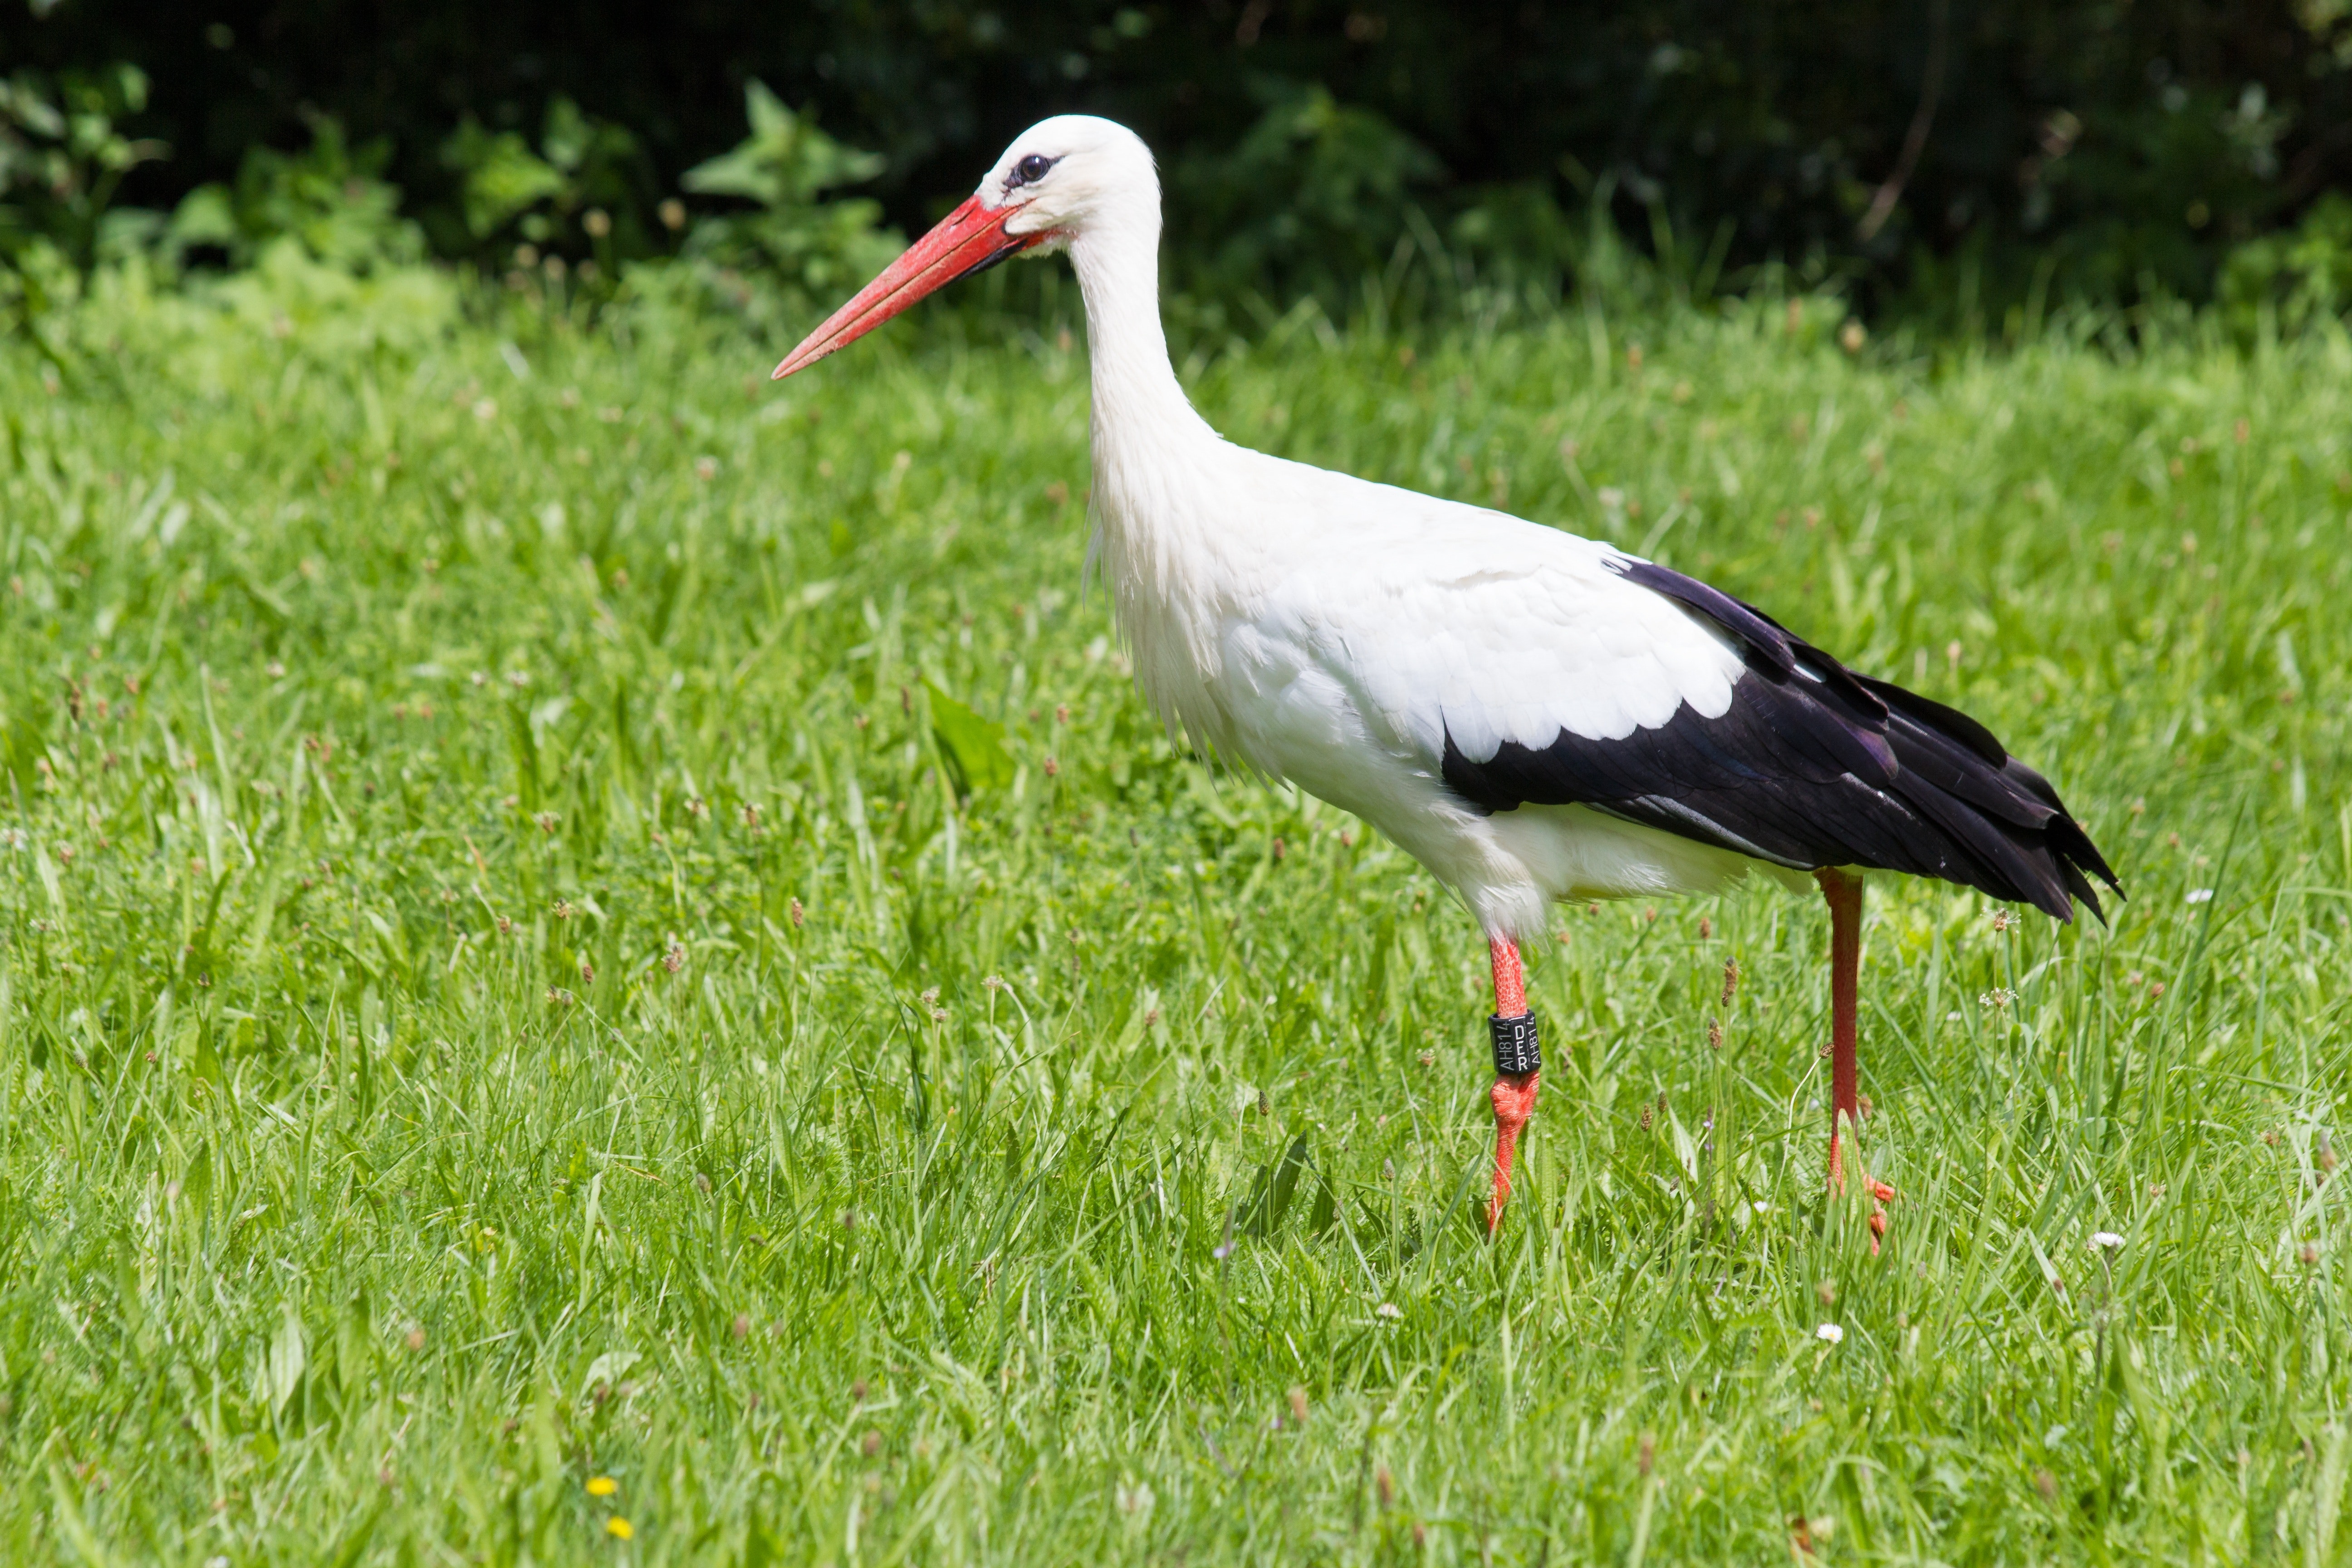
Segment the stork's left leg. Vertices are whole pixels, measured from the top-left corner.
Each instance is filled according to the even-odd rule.
[[[1832,1124],[1827,1178],[1832,1190],[1844,1190],[1843,1135],[1857,1127],[1860,1114],[1858,1086],[1858,973],[1864,882],[1862,876],[1830,867],[1816,872],[1832,916]],[[1863,1180],[1874,1196],[1874,1210],[1870,1219],[1874,1254],[1888,1223],[1882,1205],[1895,1195],[1892,1188],[1865,1175]]]
[[[1527,1001],[1520,954],[1515,942],[1499,939],[1489,939],[1496,1002],[1495,1014],[1490,1021],[1497,1076],[1489,1094],[1496,1127],[1492,1192],[1487,1215],[1489,1236],[1496,1229],[1511,1190],[1511,1173],[1517,1140],[1536,1104],[1539,1087],[1540,1059],[1535,1021]]]

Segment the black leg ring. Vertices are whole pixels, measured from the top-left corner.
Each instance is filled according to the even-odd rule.
[[[1541,1060],[1537,1020],[1531,1012],[1515,1017],[1489,1016],[1496,1069],[1498,1075],[1518,1075],[1540,1071]]]

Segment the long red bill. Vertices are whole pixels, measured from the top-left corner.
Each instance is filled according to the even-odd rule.
[[[782,379],[854,342],[945,285],[1043,241],[1047,232],[1009,236],[1003,226],[1018,207],[985,208],[976,195],[950,214],[806,338],[777,367],[771,379]]]

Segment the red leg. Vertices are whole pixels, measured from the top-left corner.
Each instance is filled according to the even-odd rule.
[[[1832,868],[1815,872],[1832,915],[1832,1122],[1827,1179],[1832,1190],[1844,1190],[1843,1135],[1857,1126],[1860,1118],[1857,1047],[1858,978],[1864,884],[1863,876]],[[1875,1208],[1871,1217],[1874,1253],[1887,1226],[1884,1210]],[[1876,1204],[1894,1197],[1893,1190],[1864,1176]]]
[[[1843,1184],[1842,1134],[1859,1119],[1857,1047],[1858,979],[1860,931],[1864,884],[1861,877],[1829,868],[1815,873],[1830,910],[1832,923],[1832,1123],[1828,1169],[1830,1184],[1842,1190]]]
[[[1496,1128],[1492,1194],[1488,1212],[1489,1235],[1496,1229],[1511,1190],[1511,1176],[1517,1140],[1536,1104],[1540,1082],[1540,1071],[1498,1074],[1489,1094]],[[1515,943],[1503,940],[1490,940],[1496,1018],[1522,1018],[1529,1014],[1519,952]]]

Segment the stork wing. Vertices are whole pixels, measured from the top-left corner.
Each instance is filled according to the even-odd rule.
[[[2086,872],[2116,886],[2114,875],[2047,782],[1967,716],[1891,685],[1860,677],[1758,611],[1696,581],[1598,544],[1498,515],[1449,507],[1420,540],[1382,536],[1354,561],[1287,578],[1272,607],[1312,649],[1322,672],[1349,690],[1373,737],[1436,775],[1468,806],[1491,813],[1531,804],[1578,804],[1787,867],[1864,866],[1949,879],[2069,919],[2074,899],[2100,909]]]

